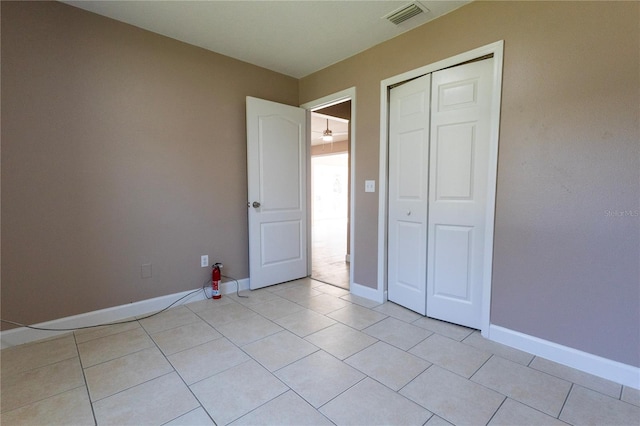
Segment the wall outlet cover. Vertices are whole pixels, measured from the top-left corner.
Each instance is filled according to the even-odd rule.
[[[375,180],[366,180],[365,183],[365,192],[375,192]]]
[[[148,263],[150,264],[145,264],[141,265],[141,278],[151,278],[152,276],[152,264]]]
[[[202,255],[201,258],[201,267],[207,267],[209,266],[208,255]]]

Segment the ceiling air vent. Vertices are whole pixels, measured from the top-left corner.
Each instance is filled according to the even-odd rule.
[[[427,10],[420,6],[416,3],[412,3],[394,11],[383,17],[383,18],[388,20],[394,24],[398,25],[407,20],[428,10]]]

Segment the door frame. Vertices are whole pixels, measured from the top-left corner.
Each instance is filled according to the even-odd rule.
[[[493,70],[493,97],[491,107],[489,167],[487,207],[486,226],[484,272],[483,276],[481,330],[483,337],[489,338],[493,249],[498,150],[501,97],[504,39],[448,58],[389,78],[381,81],[380,100],[379,201],[378,244],[378,298],[387,301],[387,233],[388,223],[387,219],[388,211],[388,127],[389,105],[389,89],[398,84],[436,71],[454,66],[492,54],[494,59]]]
[[[356,132],[356,87],[352,87],[303,104],[300,107],[307,110],[307,132],[310,136],[310,112],[316,110],[324,108],[347,101],[351,101],[351,118],[349,123],[350,129],[349,152],[350,172],[349,227],[350,248],[349,253],[350,268],[349,269],[349,291],[351,292],[353,288],[354,265],[357,257],[354,252],[354,240],[355,218],[354,212],[355,186]],[[312,229],[311,214],[311,179],[309,175],[311,170],[311,138],[307,137],[307,196],[307,250],[308,256],[307,275],[310,276],[312,259],[311,250],[312,243],[311,234]]]

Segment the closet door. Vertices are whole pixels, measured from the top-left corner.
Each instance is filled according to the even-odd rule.
[[[485,247],[485,225],[487,210],[495,207],[488,202],[488,174],[496,172],[490,170],[490,109],[492,98],[493,59],[485,59],[432,73],[431,129],[429,163],[427,271],[427,316],[474,328],[481,328],[483,280],[486,254],[492,247]]]
[[[426,313],[427,224],[429,147],[429,112],[431,76],[427,75],[390,89],[389,143],[388,246],[388,299],[423,315]]]

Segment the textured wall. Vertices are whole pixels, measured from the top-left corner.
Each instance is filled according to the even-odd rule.
[[[640,3],[632,2],[482,2],[473,3],[385,43],[300,80],[300,102],[307,102],[356,85],[357,119],[355,205],[354,280],[360,284],[377,288],[377,194],[363,193],[364,180],[378,178],[379,144],[380,84],[381,80],[502,39],[505,43],[492,292],[491,322],[495,324],[631,365],[640,366],[640,168],[639,94],[640,90]]]
[[[250,95],[290,104],[304,103],[355,85],[357,92],[357,123],[354,263],[356,283],[377,287],[377,194],[363,193],[364,179],[378,179],[380,80],[501,39],[505,40],[505,54],[495,233],[492,323],[632,365],[640,366],[640,217],[640,118],[640,5],[636,2],[475,2],[408,33],[298,81],[55,2],[2,2],[2,316],[26,322],[43,321],[193,288],[206,279],[208,270],[198,268],[200,253],[226,262],[229,274],[242,278],[248,276],[244,96]],[[142,280],[140,266],[152,262],[153,277]]]
[[[211,269],[199,267],[200,254],[209,254],[210,262],[223,261],[227,275],[248,278],[245,95],[296,105],[298,98],[297,80],[56,2],[2,2],[2,317],[30,324],[196,288],[207,279]],[[152,264],[152,278],[140,278],[142,264]]]

